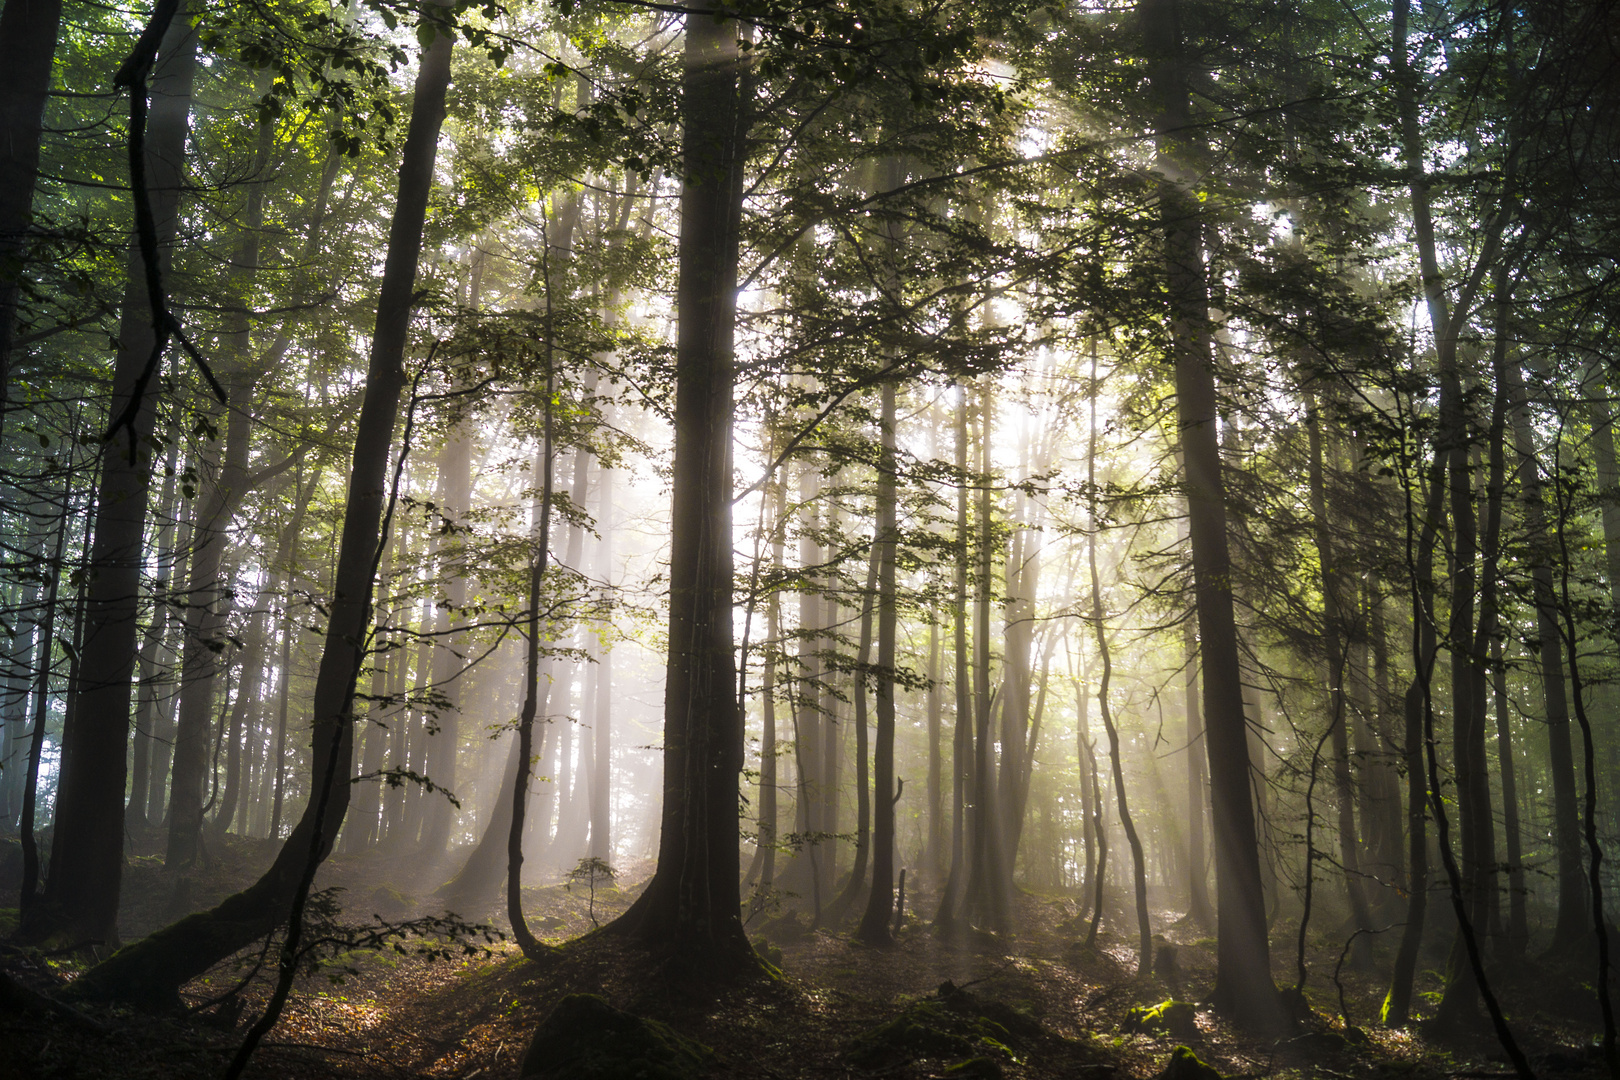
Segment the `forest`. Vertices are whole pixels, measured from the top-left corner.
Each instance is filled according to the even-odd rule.
[[[1201,1080],[1620,1079],[1614,999],[1620,809],[1620,339],[1620,4],[1612,0],[325,0],[3,0],[0,67],[0,1077],[1055,1078]]]

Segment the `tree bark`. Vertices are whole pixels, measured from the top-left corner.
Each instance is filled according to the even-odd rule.
[[[876,519],[874,525],[877,566],[878,647],[876,700],[877,724],[874,751],[872,858],[873,874],[870,897],[857,934],[867,944],[890,944],[894,905],[895,806],[900,796],[895,777],[895,739],[896,717],[895,682],[897,619],[896,578],[896,551],[898,546],[896,428],[896,387],[888,380],[881,387],[880,449],[877,471]]]
[[[742,765],[742,716],[735,697],[736,678],[732,623],[731,456],[738,254],[747,119],[735,27],[699,7],[686,17],[681,109],[683,169],[677,296],[675,452],[672,506],[669,647],[665,701],[664,797],[657,869],[642,896],[611,927],[688,959],[689,971],[722,974],[751,969],[756,962],[739,917],[739,777]]]
[[[1232,563],[1228,546],[1226,497],[1221,468],[1213,362],[1208,321],[1208,289],[1197,203],[1174,179],[1196,165],[1188,91],[1190,72],[1182,41],[1178,0],[1142,0],[1139,9],[1151,60],[1150,87],[1157,106],[1158,194],[1170,315],[1169,335],[1184,459],[1211,785],[1217,881],[1217,970],[1214,1000],[1221,1009],[1248,1026],[1271,1030],[1283,1024],[1280,999],[1272,979],[1254,808],[1250,786],[1251,767],[1233,606]]]
[[[19,295],[38,174],[42,130],[60,24],[61,0],[8,0],[0,14],[0,432],[4,431],[5,414],[10,404],[12,355]]]

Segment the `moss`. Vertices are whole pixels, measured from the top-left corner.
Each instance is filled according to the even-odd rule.
[[[993,1022],[1019,1040],[1038,1038],[1045,1034],[1045,1029],[1029,1003],[1009,1004],[959,988],[947,980],[938,988],[938,997],[952,1011],[962,1015],[981,1018]]]
[[[775,969],[780,969],[783,965],[783,953],[782,949],[763,936],[756,936],[752,942],[753,948],[757,954]]]
[[[1155,1080],[1224,1080],[1219,1071],[1201,1060],[1192,1050],[1185,1046],[1177,1046],[1165,1066]]]
[[[576,994],[563,998],[542,1021],[524,1057],[520,1076],[548,1080],[693,1080],[703,1075],[713,1055],[711,1049],[670,1029],[664,1024],[618,1010],[596,995]]]
[[[1192,1003],[1168,1000],[1152,1006],[1141,1006],[1131,1009],[1120,1028],[1127,1033],[1166,1034],[1178,1039],[1191,1039],[1197,1037],[1196,1008]]]
[[[1038,1021],[1008,1006],[961,991],[948,983],[942,985],[939,998],[914,1002],[897,1017],[856,1037],[846,1052],[846,1058],[856,1065],[877,1066],[917,1057],[981,1059],[995,1064],[995,1059],[1016,1060],[1013,1048],[1042,1030]],[[977,1076],[981,1073],[966,1072],[952,1075]]]
[[[951,1030],[957,1026],[956,1018],[940,1003],[935,1001],[919,1001],[907,1008],[901,1015],[858,1036],[847,1051],[846,1057],[856,1064],[877,1064],[894,1058],[910,1056],[942,1057],[961,1057],[973,1054],[974,1044],[968,1037]]]

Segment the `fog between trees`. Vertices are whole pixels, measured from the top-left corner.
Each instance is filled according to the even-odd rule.
[[[9,0],[1,22],[0,387],[4,394],[0,799],[21,940],[98,949],[77,995],[171,1000],[186,979],[287,925],[335,859],[406,868],[424,908],[519,925],[520,884],[647,885],[612,927],[726,975],[755,964],[748,934],[788,917],[891,943],[898,905],[941,935],[1016,934],[1015,890],[1073,896],[1080,925],[1106,920],[1151,968],[1154,934],[1186,919],[1216,939],[1216,1006],[1258,1029],[1286,1024],[1285,984],[1308,982],[1307,941],[1326,939],[1389,984],[1383,1020],[1496,1012],[1488,977],[1542,954],[1583,957],[1606,988],[1620,709],[1614,688],[1620,556],[1611,384],[1615,175],[1611,4],[1567,5],[1557,17],[1498,6],[1286,4],[712,6],[160,5],[147,30],[125,11]],[[125,948],[119,885],[130,860],[162,860],[185,920]],[[186,903],[187,877],[251,838],[278,852],[258,884],[213,906]],[[1412,997],[1423,941],[1452,943],[1440,1002]]]

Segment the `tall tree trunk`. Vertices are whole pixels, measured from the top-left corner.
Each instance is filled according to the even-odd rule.
[[[439,23],[438,5],[430,5],[422,19],[436,29],[424,50],[413,94],[413,107],[402,154],[398,193],[384,264],[365,389],[361,403],[323,652],[314,690],[310,797],[303,815],[269,869],[254,884],[211,910],[194,914],[115,954],[73,982],[73,995],[83,999],[114,998],[156,1008],[176,1007],[179,987],[220,960],[266,934],[286,920],[296,897],[307,887],[309,869],[329,852],[348,806],[353,749],[352,700],[370,624],[373,579],[380,552],[382,515],[388,489],[390,454],[405,378],[403,362],[439,131],[444,117],[453,39],[449,28]]]
[[[454,792],[459,780],[462,678],[465,644],[454,628],[462,622],[468,594],[465,562],[446,555],[461,550],[459,542],[441,543],[439,554],[440,577],[445,595],[436,607],[435,639],[437,643],[432,666],[432,685],[441,702],[436,718],[437,729],[427,741],[427,774],[435,785]],[[463,521],[471,508],[472,425],[464,421],[454,424],[438,457],[440,513]],[[421,842],[425,855],[437,855],[449,845],[456,809],[445,798],[431,798],[426,802]]]
[[[973,773],[972,857],[969,862],[967,897],[970,912],[984,928],[1003,933],[1011,928],[1011,868],[1005,859],[1004,824],[1000,817],[1001,800],[997,797],[994,746],[991,736],[993,701],[991,686],[992,651],[990,629],[995,541],[992,511],[990,441],[993,428],[993,402],[991,386],[987,379],[980,385],[977,476],[976,568],[973,656],[973,712],[976,755]]]
[[[801,840],[783,876],[783,890],[810,896],[813,919],[819,920],[824,897],[819,887],[821,854],[818,834],[823,833],[821,746],[822,719],[818,710],[816,687],[823,676],[818,658],[821,599],[814,585],[823,556],[817,540],[820,520],[820,473],[808,460],[799,466],[797,499],[801,521],[798,549],[798,567],[806,582],[798,592],[797,617],[798,630],[792,712],[795,774],[795,831]]]
[[[548,564],[554,471],[554,408],[555,380],[553,362],[552,294],[549,280],[546,294],[544,415],[542,445],[540,451],[537,506],[532,509],[533,552],[530,558],[525,656],[525,696],[518,723],[515,752],[517,765],[509,803],[509,823],[505,835],[507,860],[506,903],[508,919],[524,957],[538,963],[545,951],[528,927],[521,905],[524,825],[531,772],[533,733],[540,697],[540,595]]]
[[[1315,523],[1314,536],[1320,568],[1323,599],[1322,629],[1329,696],[1328,720],[1334,756],[1333,763],[1340,863],[1355,930],[1360,932],[1357,967],[1370,963],[1370,940],[1364,936],[1373,930],[1362,878],[1359,840],[1356,827],[1356,792],[1352,777],[1348,727],[1349,713],[1346,686],[1349,677],[1345,633],[1348,623],[1343,610],[1344,585],[1328,517],[1323,441],[1315,393],[1307,390],[1307,428],[1310,454],[1309,473],[1310,502]]]
[[[969,829],[965,806],[974,782],[974,750],[967,627],[969,538],[968,525],[968,385],[957,383],[954,428],[954,459],[956,482],[955,556],[952,605],[954,718],[952,769],[952,830],[950,868],[933,929],[949,935],[957,930],[970,869]]]
[[[213,482],[196,513],[179,688],[178,721],[171,784],[171,808],[165,864],[170,868],[190,865],[198,856],[202,825],[202,793],[208,768],[209,737],[218,677],[225,666],[224,637],[234,601],[229,563],[225,558],[229,527],[242,498],[255,483],[248,473],[253,420],[249,411],[255,386],[266,369],[250,360],[249,290],[260,259],[260,236],[263,225],[264,178],[269,170],[275,123],[265,118],[258,123],[253,177],[233,259],[232,297],[223,339],[228,357],[224,375],[228,390],[223,455],[212,464]],[[233,768],[241,758],[232,732]]]
[[[870,733],[867,685],[871,656],[875,602],[881,557],[878,540],[875,535],[868,554],[868,569],[861,597],[858,646],[852,687],[857,807],[854,861],[848,881],[824,913],[824,920],[831,925],[842,922],[849,910],[868,889],[867,870],[870,858],[871,793],[869,789]]]
[[[1558,623],[1558,608],[1552,571],[1556,557],[1547,524],[1541,472],[1522,374],[1517,363],[1503,365],[1509,396],[1509,415],[1518,462],[1515,468],[1528,543],[1548,747],[1548,766],[1553,792],[1551,812],[1556,861],[1558,896],[1552,950],[1559,953],[1585,948],[1591,928],[1580,848],[1580,823],[1563,640]]]
[[[1090,422],[1088,428],[1087,472],[1088,510],[1087,560],[1091,590],[1091,620],[1102,665],[1097,696],[1100,716],[1108,739],[1115,791],[1121,826],[1131,853],[1135,903],[1139,934],[1138,975],[1145,975],[1152,970],[1152,929],[1149,911],[1143,847],[1129,809],[1122,759],[1123,753],[1109,698],[1112,664],[1096,549],[1101,525],[1098,510],[1096,470],[1098,373],[1096,346],[1094,341],[1091,348],[1091,377],[1089,382]]]
[[[150,451],[156,418],[155,385],[131,402],[158,342],[145,267],[138,251],[132,251],[127,268],[109,417],[118,418],[135,406],[128,425],[115,430],[103,446],[85,601],[87,633],[78,666],[80,677],[72,686],[74,724],[64,729],[51,871],[41,909],[46,921],[36,929],[60,931],[71,939],[116,942],[123,854],[126,765],[145,521],[151,472]],[[182,3],[161,43],[151,88],[145,139],[145,170],[162,271],[168,272],[177,230],[197,40],[188,6]]]
[[[762,675],[762,731],[756,843],[759,850],[758,891],[752,904],[757,905],[770,895],[774,887],[778,824],[778,771],[777,706],[778,660],[782,647],[780,588],[772,586],[767,602],[766,655]],[[785,568],[786,480],[780,476],[771,485],[773,508],[770,527],[773,576],[779,581]],[[607,751],[599,745],[598,758]]]
[[[1510,724],[1511,704],[1507,687],[1507,675],[1501,642],[1492,642],[1492,683],[1499,770],[1502,784],[1503,828],[1506,844],[1509,903],[1509,915],[1506,934],[1506,958],[1516,963],[1523,959],[1529,938],[1527,896],[1521,847],[1521,831],[1513,739]]]
[[[19,834],[23,866],[19,900],[19,916],[25,920],[31,918],[38,900],[36,889],[40,872],[40,861],[35,833],[39,780],[46,724],[49,716],[49,697],[55,640],[55,621],[59,583],[65,568],[62,562],[69,515],[59,516],[54,555],[49,564],[50,581],[44,598],[43,622],[39,626],[38,669],[33,697],[34,717],[26,755]]]
[[[1205,834],[1205,816],[1208,799],[1208,787],[1205,740],[1200,704],[1196,626],[1190,618],[1183,625],[1184,646],[1187,659],[1184,697],[1186,717],[1187,762],[1189,918],[1199,926],[1215,925],[1215,913],[1208,892]]]
[[[1198,165],[1189,104],[1189,63],[1182,41],[1179,0],[1140,0],[1139,9],[1151,63],[1150,85],[1157,109],[1158,194],[1170,315],[1169,332],[1185,471],[1211,785],[1217,881],[1217,970],[1214,1000],[1223,1011],[1249,1025],[1270,1030],[1282,1024],[1280,1002],[1271,973],[1255,816],[1250,785],[1251,767],[1234,610],[1224,482],[1221,471],[1213,361],[1208,320],[1208,290],[1197,201],[1173,179]]]
[[[158,574],[152,591],[153,612],[142,638],[138,659],[138,687],[134,721],[134,745],[132,754],[130,792],[125,814],[127,830],[134,834],[153,824],[148,814],[153,776],[152,763],[154,745],[158,740],[154,727],[158,694],[158,652],[164,641],[170,621],[167,570],[175,565],[174,535],[176,527],[177,444],[170,444],[165,479],[158,502],[159,524],[155,543]],[[157,778],[159,786],[162,782],[160,773]]]
[[[7,0],[0,14],[0,433],[10,401],[12,358],[18,300],[38,174],[42,130],[60,24],[61,0]]]
[[[664,796],[657,870],[639,900],[610,927],[671,950],[710,972],[747,968],[755,963],[739,917],[739,777],[742,764],[742,719],[735,697],[736,678],[732,624],[731,460],[737,275],[748,96],[741,84],[736,23],[723,22],[699,5],[686,16],[681,112],[683,168],[677,309],[675,452],[672,509],[669,646],[665,703]]]
[[[611,829],[612,681],[613,677],[612,648],[599,628],[595,641],[595,711],[592,720],[594,737],[593,772],[591,791],[590,856],[611,865],[614,850]],[[774,666],[768,669],[767,708],[770,712],[767,722],[768,743],[762,768],[762,817],[768,816],[771,823],[771,845],[767,850],[764,880],[769,884],[773,869],[776,795],[776,775],[774,705]],[[599,469],[598,513],[600,518],[599,575],[612,594],[613,583],[614,481],[613,470],[603,464]],[[772,640],[779,640],[779,603],[774,595]],[[777,554],[780,566],[780,545],[778,541]]]
[[[857,936],[869,944],[890,943],[894,904],[895,805],[900,796],[895,777],[895,729],[896,721],[895,676],[897,623],[896,552],[898,545],[896,431],[896,389],[893,381],[884,382],[881,389],[880,445],[877,473],[875,540],[877,563],[878,646],[876,702],[877,720],[873,775],[872,888]]]

